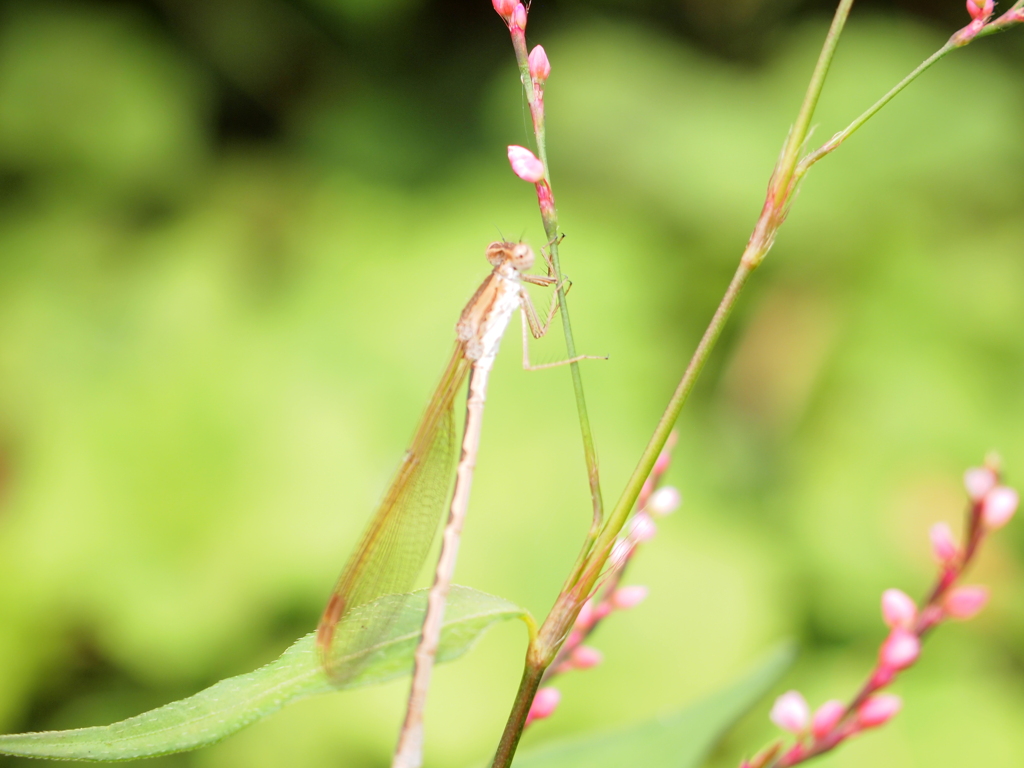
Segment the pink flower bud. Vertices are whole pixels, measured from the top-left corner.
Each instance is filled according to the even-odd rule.
[[[816,738],[820,738],[830,733],[840,721],[845,713],[846,709],[846,705],[842,702],[837,700],[830,700],[821,705],[816,711],[813,716],[812,723],[812,732]]]
[[[975,467],[967,470],[964,475],[964,485],[968,495],[972,501],[979,501],[996,485],[997,481],[996,475],[989,467]]]
[[[524,31],[527,24],[527,11],[522,2],[518,2],[513,10],[511,27]]]
[[[667,450],[660,453],[652,470],[652,475],[661,475],[666,471],[671,461],[671,453]]]
[[[947,565],[955,561],[959,555],[959,548],[955,538],[948,524],[941,522],[931,526],[930,535],[933,552],[939,563]]]
[[[967,0],[966,4],[968,12],[974,21],[985,21],[991,16],[994,10],[994,4],[993,0]]]
[[[1019,502],[1019,497],[1016,490],[1006,487],[996,487],[987,494],[982,502],[981,520],[989,530],[995,530],[1007,524],[1016,512]]]
[[[529,72],[531,77],[535,82],[542,83],[546,81],[550,75],[551,71],[551,66],[545,51],[541,45],[536,45],[530,53],[528,58]]]
[[[795,734],[802,734],[806,729],[809,717],[809,709],[805,699],[798,691],[792,690],[778,697],[774,704],[770,713],[770,720],[781,728]]]
[[[877,727],[887,722],[900,711],[902,704],[901,698],[893,694],[878,694],[867,699],[859,708],[857,714],[857,723],[864,728]]]
[[[614,545],[609,556],[609,566],[613,568],[618,568],[628,561],[635,548],[635,544],[629,537],[618,539]]]
[[[653,478],[649,477],[645,481],[638,496],[637,502],[637,506],[640,510],[645,508],[649,499],[649,498],[655,489]]]
[[[921,646],[920,639],[913,633],[901,628],[895,628],[880,647],[879,659],[882,666],[894,670],[902,670],[912,665],[920,655]]]
[[[574,626],[584,630],[589,629],[593,623],[594,619],[594,605],[592,599],[588,599],[583,605],[577,616]]]
[[[636,606],[645,600],[648,594],[648,587],[640,585],[636,585],[617,588],[611,597],[612,606],[619,610],[627,610]]]
[[[657,531],[656,526],[650,516],[642,512],[635,515],[631,524],[629,534],[629,540],[635,544],[642,543],[648,541],[654,537]]]
[[[680,507],[682,500],[680,492],[674,487],[668,485],[657,490],[652,494],[647,506],[648,510],[657,515],[662,516],[670,514]]]
[[[508,158],[513,171],[520,179],[536,184],[544,178],[544,168],[542,163],[529,149],[511,144],[508,148]]]
[[[897,589],[890,589],[883,592],[881,604],[884,621],[891,628],[902,628],[907,629],[912,626],[917,616],[917,607],[914,601],[902,591]]]
[[[557,688],[551,687],[546,687],[538,690],[532,704],[526,720],[526,724],[549,717],[554,713],[561,699],[561,693]]]
[[[579,646],[571,652],[570,657],[571,665],[576,669],[582,670],[591,668],[600,664],[603,659],[603,654],[596,649],[586,646]]]
[[[504,19],[506,23],[510,22],[512,14],[517,4],[517,0],[492,0],[492,4],[496,12]]]
[[[947,615],[952,618],[964,620],[971,619],[983,609],[989,598],[989,591],[983,586],[964,586],[954,590],[947,595],[944,601],[944,608]]]

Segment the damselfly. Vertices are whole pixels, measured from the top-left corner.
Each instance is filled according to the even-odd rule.
[[[494,268],[464,308],[458,322],[456,346],[395,476],[338,581],[318,626],[318,643],[327,672],[341,681],[355,673],[364,651],[385,636],[402,603],[382,600],[380,610],[356,626],[347,625],[344,617],[353,607],[367,604],[384,595],[409,592],[427,555],[444,507],[454,459],[454,403],[459,387],[469,374],[465,427],[448,518],[419,643],[415,653],[415,667],[409,702],[393,764],[395,768],[412,768],[421,764],[423,735],[422,717],[433,662],[437,652],[445,602],[451,582],[475,466],[488,378],[504,333],[515,310],[521,308],[523,337],[523,365],[532,370],[575,362],[589,356],[531,367],[527,351],[528,330],[536,339],[545,335],[558,305],[554,299],[544,322],[540,321],[523,283],[552,287],[556,281],[550,263],[547,277],[523,274],[534,265],[535,255],[526,243],[493,242],[487,249],[487,259]]]

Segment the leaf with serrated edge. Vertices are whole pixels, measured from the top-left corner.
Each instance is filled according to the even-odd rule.
[[[789,667],[795,656],[793,646],[787,645],[776,651],[752,673],[731,687],[716,693],[678,712],[616,731],[552,743],[516,757],[514,768],[620,768],[624,766],[643,766],[647,768],[697,768],[732,725],[763,697]]]
[[[0,735],[0,754],[84,761],[120,761],[189,750],[212,744],[300,699],[341,689],[377,684],[409,673],[425,610],[427,589],[407,595],[389,595],[379,599],[405,602],[385,638],[350,660],[357,671],[337,686],[326,677],[317,652],[314,632],[300,639],[273,662],[253,672],[221,681],[193,696],[111,725],[70,730]],[[453,586],[449,595],[437,662],[449,661],[463,655],[492,624],[512,618],[526,618],[526,611],[503,599],[460,586]],[[346,621],[358,622],[366,607],[353,609]]]

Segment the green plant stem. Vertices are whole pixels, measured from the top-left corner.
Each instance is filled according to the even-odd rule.
[[[1014,5],[1005,12],[997,19],[988,24],[978,33],[977,38],[983,37],[1005,31],[1024,22],[1023,20],[1014,16],[1014,12],[1024,9],[1024,0],[1019,0]]]
[[[618,535],[667,440],[681,411],[721,333],[744,286],[760,260],[747,258],[745,254],[679,382],[618,502],[609,515],[608,522],[595,543],[588,567],[580,579],[579,589],[585,599],[595,585]],[[540,634],[543,640],[546,627],[542,625]]]
[[[761,262],[772,246],[776,230],[783,222],[793,188],[792,182],[801,146],[805,139],[842,31],[854,0],[841,0],[814,70],[796,122],[788,137],[773,177],[766,202],[736,273],[641,458],[594,545],[588,570],[593,580],[597,577],[650,472],[668,437],[678,415],[718,336],[747,277]]]
[[[795,174],[797,180],[801,179],[811,166],[836,149],[902,91],[928,69],[958,47],[951,40],[930,56],[867,110],[854,120],[851,124],[831,138],[826,144],[809,154],[800,161]]]
[[[618,536],[680,413],[718,339],[747,280],[772,247],[776,230],[783,223],[793,189],[793,179],[801,149],[853,0],[841,0],[817,63],[796,122],[789,135],[773,175],[765,205],[734,275],[652,436],[616,505],[598,531],[600,520],[596,513],[587,544],[535,639],[528,649],[523,678],[491,768],[509,768],[524,727],[531,703],[546,669],[556,657],[584,603],[595,587]],[[542,162],[547,176],[546,153],[543,142],[543,110],[529,74],[525,38],[513,36],[522,79],[527,92]],[[552,215],[553,229],[548,236],[557,235],[557,221]],[[578,404],[583,396],[579,389]]]
[[[491,768],[507,768],[511,765],[513,757],[520,741],[528,714],[541,683],[546,666],[528,661],[525,667],[512,709],[491,764]]]
[[[512,34],[512,40],[521,78],[527,97],[533,123],[538,155],[544,167],[544,175],[551,198],[551,206],[540,208],[557,289],[557,296],[568,358],[573,358],[577,356],[560,265],[559,254],[560,231],[551,183],[546,147],[546,138],[542,94],[535,86],[530,75],[525,34]],[[578,561],[580,566],[603,519],[603,499],[601,491],[596,451],[585,398],[579,363],[574,362],[569,365],[573,385],[584,450],[584,455],[592,504],[592,521],[588,541]]]
[[[783,150],[774,179],[774,194],[776,207],[782,208],[790,194],[790,184],[803,144],[805,140],[841,35],[853,4],[853,0],[841,0],[835,14],[818,59],[798,115]]]

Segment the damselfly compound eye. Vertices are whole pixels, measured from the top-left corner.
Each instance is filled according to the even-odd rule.
[[[535,257],[534,253],[529,245],[525,243],[517,243],[512,247],[511,254],[511,263],[517,270],[522,271],[530,269],[533,265],[535,261]]]

